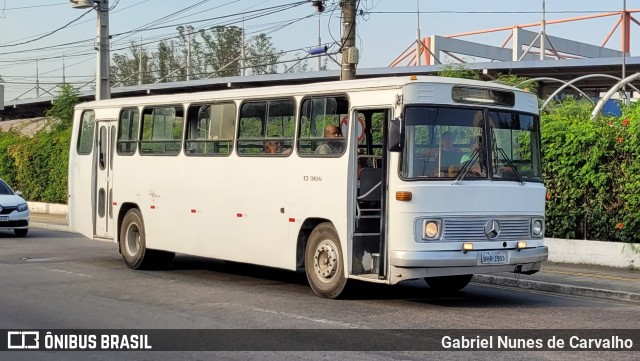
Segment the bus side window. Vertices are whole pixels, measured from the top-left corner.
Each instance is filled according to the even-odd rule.
[[[89,110],[83,112],[81,116],[81,121],[79,127],[79,132],[77,148],[77,154],[83,155],[90,154],[92,151],[94,138],[95,118],[95,114],[93,110]]]
[[[323,97],[317,97],[307,98],[302,101],[299,123],[298,154],[306,156],[338,157],[345,153],[346,139],[345,134],[341,137],[334,138],[325,136],[325,129],[329,126],[334,126],[341,130],[346,129],[349,109],[349,104],[347,98],[343,96],[325,96]],[[329,154],[316,154],[316,150],[323,146],[335,149]]]
[[[241,106],[237,145],[237,152],[241,155],[288,155],[291,151],[295,124],[294,120],[295,116],[295,101],[291,99],[285,99],[281,100],[255,101],[244,102]],[[275,148],[273,144],[279,145]]]
[[[235,103],[217,103],[208,105],[193,105],[189,107],[186,139],[185,144],[187,155],[228,155],[231,153],[233,146],[235,119]]]
[[[182,106],[156,106],[143,109],[142,126],[142,132],[140,144],[140,154],[169,155],[176,155],[180,153],[181,148],[184,118],[183,117],[183,110]]]
[[[131,155],[135,154],[137,147],[139,120],[140,116],[137,108],[133,108],[131,109],[123,109],[120,114],[118,129],[117,146],[117,154],[122,155]]]

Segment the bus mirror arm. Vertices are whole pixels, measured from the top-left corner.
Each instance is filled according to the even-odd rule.
[[[389,121],[388,136],[388,150],[392,152],[396,152],[401,151],[403,146],[402,142],[403,138],[401,121],[400,117]]]

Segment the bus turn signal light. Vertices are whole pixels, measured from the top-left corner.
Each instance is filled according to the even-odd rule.
[[[527,242],[525,241],[518,241],[517,244],[517,249],[523,249],[527,247]]]
[[[473,250],[473,243],[463,243],[462,249],[464,252]]]
[[[411,201],[412,199],[412,194],[411,192],[403,191],[399,191],[397,192],[396,193],[396,200],[401,201]]]

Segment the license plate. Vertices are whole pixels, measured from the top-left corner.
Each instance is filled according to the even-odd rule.
[[[9,221],[9,217],[7,216],[0,216],[0,222],[7,222]]]
[[[482,252],[481,255],[481,263],[484,264],[502,264],[507,263],[507,257],[506,252],[500,251],[496,251],[498,252]]]

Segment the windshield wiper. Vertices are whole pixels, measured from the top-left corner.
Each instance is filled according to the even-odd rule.
[[[502,148],[496,148],[499,153],[504,157],[504,159],[511,168],[511,169],[516,176],[520,183],[522,185],[526,184],[524,179],[518,171],[516,167],[507,155]]]
[[[479,157],[481,148],[476,148],[478,149],[475,149],[471,156],[471,157],[463,166],[455,180],[454,183],[459,183],[463,180],[466,175],[470,170],[472,166]]]

